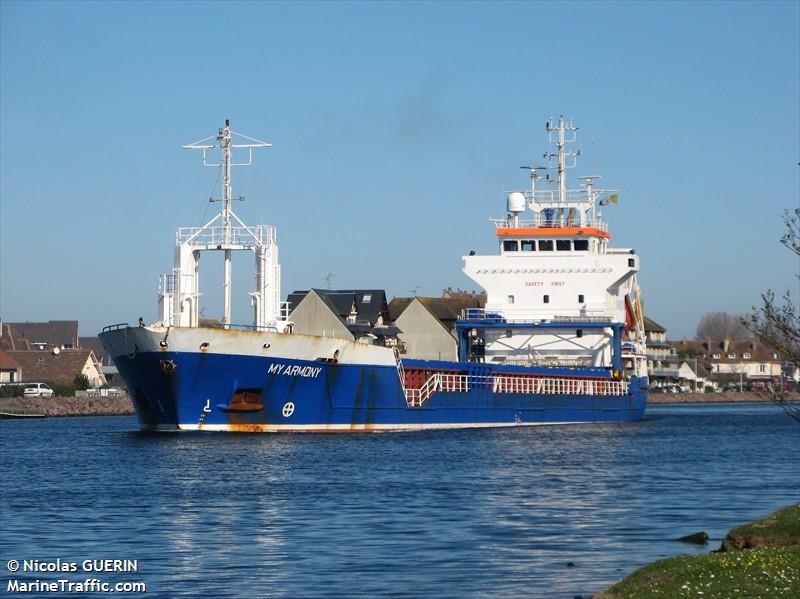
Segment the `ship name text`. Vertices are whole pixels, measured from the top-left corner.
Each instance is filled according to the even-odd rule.
[[[268,368],[268,374],[279,376],[297,376],[307,378],[317,378],[322,371],[322,367],[300,366],[296,365],[274,364],[270,364]]]

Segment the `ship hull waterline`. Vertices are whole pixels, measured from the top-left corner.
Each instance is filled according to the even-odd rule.
[[[169,329],[154,331],[141,327],[128,327],[103,333],[101,338],[127,385],[142,429],[156,431],[194,430],[244,432],[379,432],[436,429],[625,422],[640,420],[645,412],[647,379],[632,378],[624,395],[508,393],[492,391],[491,385],[479,384],[460,391],[439,390],[430,394],[421,405],[408,405],[397,366],[389,350],[332,338],[206,329]],[[469,363],[448,362],[453,372],[470,367]],[[227,345],[224,352],[214,352],[214,348]],[[245,351],[231,351],[231,345]]]

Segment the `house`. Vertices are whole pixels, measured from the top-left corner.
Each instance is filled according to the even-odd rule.
[[[22,372],[21,365],[6,352],[0,351],[0,383],[13,383],[22,381]]]
[[[46,322],[2,323],[0,327],[0,350],[6,351],[39,350],[49,350],[53,348],[66,349],[79,349],[78,320],[51,320]]]
[[[779,354],[756,339],[690,340],[685,339],[674,344],[677,353],[699,361],[708,371],[709,382],[716,387],[729,386],[743,387],[758,387],[777,383],[784,377],[783,362]]]
[[[288,295],[293,332],[304,334],[332,337],[392,347],[398,345],[397,335],[399,331],[392,323],[384,290],[332,290],[313,289],[305,291],[296,291]]]
[[[678,356],[667,339],[665,328],[645,315],[643,319],[647,349],[647,358],[648,376],[651,387],[659,387],[678,383],[679,369]]]
[[[456,322],[463,310],[470,308],[482,308],[485,304],[485,296],[463,292],[440,297],[398,297],[393,299],[389,305],[390,316],[401,331],[398,336],[403,343],[406,357],[416,359],[453,361],[458,359],[458,349],[456,329]]]
[[[6,353],[21,366],[26,382],[42,382],[66,384],[72,384],[76,376],[80,374],[86,375],[92,387],[98,387],[107,383],[102,371],[102,367],[91,350],[71,349],[60,350],[55,348],[51,351],[33,350],[11,351]]]
[[[124,384],[112,359],[110,354],[106,350],[99,338],[96,336],[91,337],[79,337],[80,348],[83,349],[91,350],[94,354],[101,366],[104,377],[109,385]]]

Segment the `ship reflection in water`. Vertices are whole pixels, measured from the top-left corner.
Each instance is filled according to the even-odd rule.
[[[639,566],[664,556],[713,550],[728,529],[798,500],[797,425],[772,405],[654,406],[645,420],[637,423],[359,435],[231,435],[131,433],[132,418],[47,419],[0,422],[5,447],[26,448],[14,457],[3,451],[0,552],[9,559],[136,559],[149,596],[267,597],[284,596],[571,596],[598,591]],[[704,529],[713,537],[708,548],[682,544],[672,539]]]

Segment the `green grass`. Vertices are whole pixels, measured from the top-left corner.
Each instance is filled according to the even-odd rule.
[[[684,556],[660,560],[642,568],[611,588],[595,597],[604,599],[658,597],[672,598],[695,597],[711,599],[800,597],[800,545],[789,547],[761,548],[696,556]]]
[[[660,560],[638,570],[608,590],[594,596],[598,599],[639,598],[659,597],[672,598],[694,597],[707,599],[760,598],[765,599],[791,597],[800,597],[800,505],[794,505],[777,511],[764,519],[731,530],[726,540],[732,542],[727,551],[695,556],[683,556]],[[754,547],[737,551],[736,547]]]
[[[773,547],[800,544],[800,503],[777,511],[766,518],[731,530],[723,543],[726,550],[741,549],[755,547]]]

